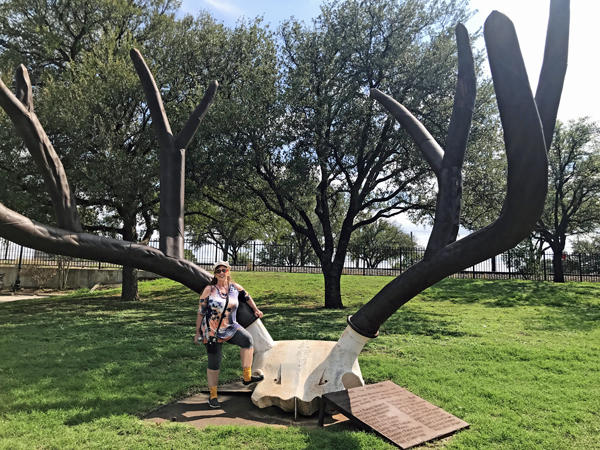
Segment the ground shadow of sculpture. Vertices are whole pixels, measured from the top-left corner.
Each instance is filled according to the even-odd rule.
[[[370,92],[398,121],[417,144],[438,179],[438,190],[435,222],[424,260],[414,265],[386,286],[371,300],[348,319],[348,326],[337,342],[311,341],[274,341],[260,321],[240,311],[240,321],[254,335],[255,349],[254,369],[262,371],[266,379],[258,384],[252,395],[253,402],[260,407],[277,405],[285,410],[311,414],[318,409],[320,395],[362,385],[363,381],[358,362],[358,355],[367,341],[377,336],[378,328],[401,306],[419,293],[446,277],[509,249],[528,236],[542,212],[547,189],[547,151],[551,142],[567,64],[569,25],[569,0],[552,0],[542,69],[535,98],[532,94],[513,23],[501,13],[493,12],[485,22],[484,33],[503,130],[508,163],[507,193],[500,216],[490,225],[456,242],[462,193],[462,168],[476,94],[476,81],[469,37],[463,24],[456,28],[459,62],[457,87],[445,150],[439,146],[421,123],[396,101],[375,89]],[[177,137],[173,137],[157,87],[140,53],[132,49],[131,56],[145,91],[161,150],[160,250],[133,243],[82,233],[76,208],[64,170],[33,110],[31,86],[24,66],[17,69],[15,97],[0,80],[0,104],[10,117],[36,162],[51,196],[59,227],[52,227],[35,222],[0,204],[0,237],[46,252],[125,265],[151,271],[179,282],[199,293],[211,281],[212,275],[183,258],[183,173],[185,150],[209,107],[217,89],[216,81],[210,85],[203,99]]]

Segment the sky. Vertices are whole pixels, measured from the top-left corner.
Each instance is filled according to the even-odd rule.
[[[600,88],[596,87],[600,59],[598,59],[598,17],[600,17],[600,0],[571,0],[571,20],[569,54],[569,63],[558,118],[565,121],[588,116],[600,121]],[[507,15],[515,25],[533,92],[535,91],[542,61],[550,0],[471,0],[470,8],[479,11],[465,24],[470,33],[476,32],[483,24],[486,18],[494,9]],[[200,10],[205,10],[228,26],[233,26],[240,17],[252,18],[260,16],[274,29],[283,21],[292,16],[309,24],[311,19],[319,14],[322,0],[280,0],[276,1],[257,0],[183,0],[181,11],[195,16]],[[421,245],[426,245],[429,234],[429,228],[412,224],[404,218],[399,218],[405,232],[412,232]],[[475,44],[483,47],[483,38]],[[461,230],[460,234],[465,235],[467,231]]]

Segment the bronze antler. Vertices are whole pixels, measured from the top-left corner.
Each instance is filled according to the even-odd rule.
[[[144,269],[180,282],[196,292],[201,292],[213,276],[192,263],[183,259],[183,195],[184,153],[212,102],[219,84],[213,80],[199,104],[177,137],[173,138],[160,96],[153,78],[140,53],[134,49],[131,55],[145,91],[161,149],[161,214],[159,220],[159,227],[161,231],[161,249],[157,250],[140,244],[82,233],[76,205],[62,164],[33,110],[33,103],[31,85],[27,71],[22,65],[16,70],[16,97],[0,79],[0,106],[6,111],[33,157],[50,193],[59,227],[52,227],[32,221],[0,204],[0,236],[22,245],[31,247],[45,252],[117,264]]]
[[[500,215],[496,221],[484,228],[456,242],[462,187],[461,170],[474,101],[471,57],[465,30],[460,24],[457,30],[459,57],[459,78],[450,128],[445,152],[435,143],[423,125],[395,100],[376,90],[371,90],[371,96],[379,101],[404,127],[419,147],[438,179],[439,189],[434,226],[424,260],[414,265],[386,286],[354,315],[348,321],[355,331],[367,337],[375,336],[379,328],[398,308],[428,287],[450,275],[494,256],[513,247],[530,234],[542,212],[547,190],[547,151],[550,145],[567,65],[569,24],[569,0],[552,0],[544,60],[536,97],[532,94],[514,26],[507,17],[494,10],[485,22],[484,33],[504,135],[508,164],[507,195]]]

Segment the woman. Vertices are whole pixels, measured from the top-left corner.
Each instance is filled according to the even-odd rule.
[[[230,275],[230,264],[225,261],[220,261],[214,264],[214,271],[215,277],[210,285],[205,288],[201,295],[197,319],[195,341],[197,345],[208,342],[209,337],[217,338],[217,348],[215,354],[207,351],[208,359],[207,379],[210,393],[209,405],[214,408],[220,407],[217,397],[217,387],[222,354],[222,347],[224,341],[239,346],[243,371],[244,385],[262,381],[264,375],[252,376],[251,371],[253,356],[253,344],[252,335],[236,322],[236,314],[239,302],[246,302],[254,312],[255,317],[261,318],[263,314],[257,307],[251,297],[245,292],[241,286],[233,282]]]

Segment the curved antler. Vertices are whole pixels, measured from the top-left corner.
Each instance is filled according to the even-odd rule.
[[[158,250],[148,246],[131,242],[82,233],[75,233],[62,229],[48,226],[34,221],[15,212],[0,203],[0,236],[18,244],[36,249],[47,253],[94,260],[127,266],[149,271],[181,283],[200,294],[213,278],[211,274],[187,260],[168,257]]]
[[[17,97],[12,93],[0,79],[0,105],[7,113],[27,147],[43,177],[45,185],[51,198],[58,226],[65,229],[76,232],[82,231],[75,200],[69,186],[64,168],[57,154],[33,110],[33,102],[31,85],[27,70],[21,64],[16,70],[16,85]]]
[[[17,93],[15,97],[0,79],[0,106],[7,112],[30,151],[44,177],[45,183],[50,193],[59,226],[55,228],[35,222],[0,204],[0,236],[19,244],[46,252],[122,265],[150,271],[182,283],[197,292],[201,292],[212,279],[212,275],[183,258],[183,247],[180,248],[181,258],[173,257],[180,252],[167,245],[168,253],[132,242],[106,238],[82,233],[75,201],[72,195],[64,168],[34,112],[31,86],[26,69],[22,66],[17,69]],[[173,212],[166,223],[175,223],[178,235],[183,236],[183,220],[177,224],[177,216],[183,217],[183,153],[193,137],[212,102],[218,85],[215,81],[211,83],[202,101],[190,117],[177,139],[173,139],[159,94],[151,74],[138,51],[133,49],[131,54],[145,89],[161,147],[161,165],[165,164],[167,176],[163,177],[164,170],[161,166],[161,209],[165,202]],[[169,175],[179,169],[180,178],[175,179]],[[162,157],[162,150],[166,147],[168,151],[167,156]],[[172,193],[176,193],[177,201],[171,202]],[[165,189],[168,193],[165,200],[162,193]],[[160,226],[165,226],[164,219]]]
[[[386,286],[370,301],[348,319],[350,326],[364,336],[374,336],[379,328],[398,308],[428,287],[450,275],[496,255],[513,247],[530,234],[542,212],[547,191],[547,172],[546,141],[536,102],[544,105],[543,121],[545,125],[556,117],[562,84],[555,79],[552,83],[544,81],[544,88],[538,91],[539,98],[533,98],[515,30],[511,20],[495,10],[485,22],[484,34],[503,128],[508,164],[507,194],[501,213],[497,220],[488,226],[458,241],[437,250],[431,257],[414,265]],[[568,0],[553,0],[548,35],[558,33],[564,40],[568,34]],[[559,57],[545,58],[542,76],[545,80],[554,65],[558,65],[563,78],[566,65],[566,51],[561,43]],[[438,203],[443,200],[441,193],[438,197]]]
[[[570,0],[556,0],[551,2],[549,20],[545,46],[544,57],[535,97],[543,127],[547,150],[548,152],[554,135],[554,130],[568,62],[568,54],[570,19]]]
[[[139,77],[147,99],[155,131],[158,137],[160,149],[160,213],[159,218],[160,240],[160,250],[170,256],[183,258],[184,250],[184,187],[185,165],[185,151],[197,131],[217,92],[218,84],[215,80],[211,82],[202,100],[190,117],[177,137],[173,136],[160,94],[153,77],[140,52],[136,49],[131,49],[130,55]]]

